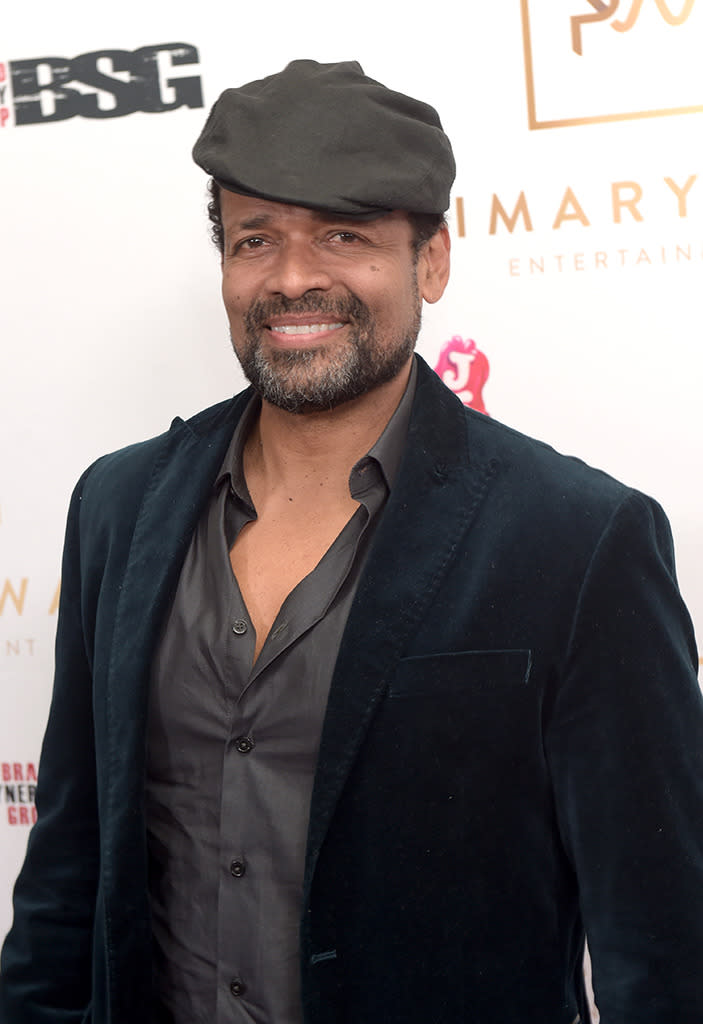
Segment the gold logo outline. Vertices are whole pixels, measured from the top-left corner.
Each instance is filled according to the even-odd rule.
[[[537,114],[536,92],[534,80],[534,68],[529,10],[529,0],[520,0],[523,34],[523,46],[526,86],[528,125],[529,130],[538,130],[596,124],[648,119],[659,117],[703,112],[703,102],[696,105],[617,113],[546,120],[540,120]]]

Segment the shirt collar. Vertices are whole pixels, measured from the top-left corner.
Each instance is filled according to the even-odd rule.
[[[243,452],[245,442],[250,430],[258,418],[261,405],[260,395],[254,392],[236,426],[234,432],[219,473],[215,481],[215,490],[219,490],[223,481],[227,478],[231,491],[253,509],[253,504],[245,481],[243,467]]]
[[[417,370],[416,360],[414,358],[404,394],[382,433],[366,454],[353,467],[350,476],[350,492],[355,499],[360,499],[360,490],[366,489],[367,483],[364,479],[366,467],[373,465],[379,468],[387,489],[391,489],[396,477],[404,451],[416,386]]]

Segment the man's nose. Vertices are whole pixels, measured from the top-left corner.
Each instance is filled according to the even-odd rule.
[[[281,245],[271,266],[267,281],[267,287],[270,293],[282,294],[291,299],[298,298],[310,290],[328,290],[332,285],[332,278],[324,255],[310,242],[289,242]]]

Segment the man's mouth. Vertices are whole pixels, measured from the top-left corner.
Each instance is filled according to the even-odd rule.
[[[345,323],[339,322],[331,322],[327,323],[295,324],[267,325],[273,333],[289,335],[303,335],[337,330],[343,327]]]

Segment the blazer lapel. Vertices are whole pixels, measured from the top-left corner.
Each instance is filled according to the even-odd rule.
[[[462,405],[418,356],[418,381],[404,459],[376,534],[348,620],[333,677],[323,730],[311,807],[305,885],[306,901],[319,852],[341,791],[389,677],[406,644],[409,635],[436,596],[444,574],[476,512],[497,468],[493,461],[479,462],[469,460],[466,415]]]

